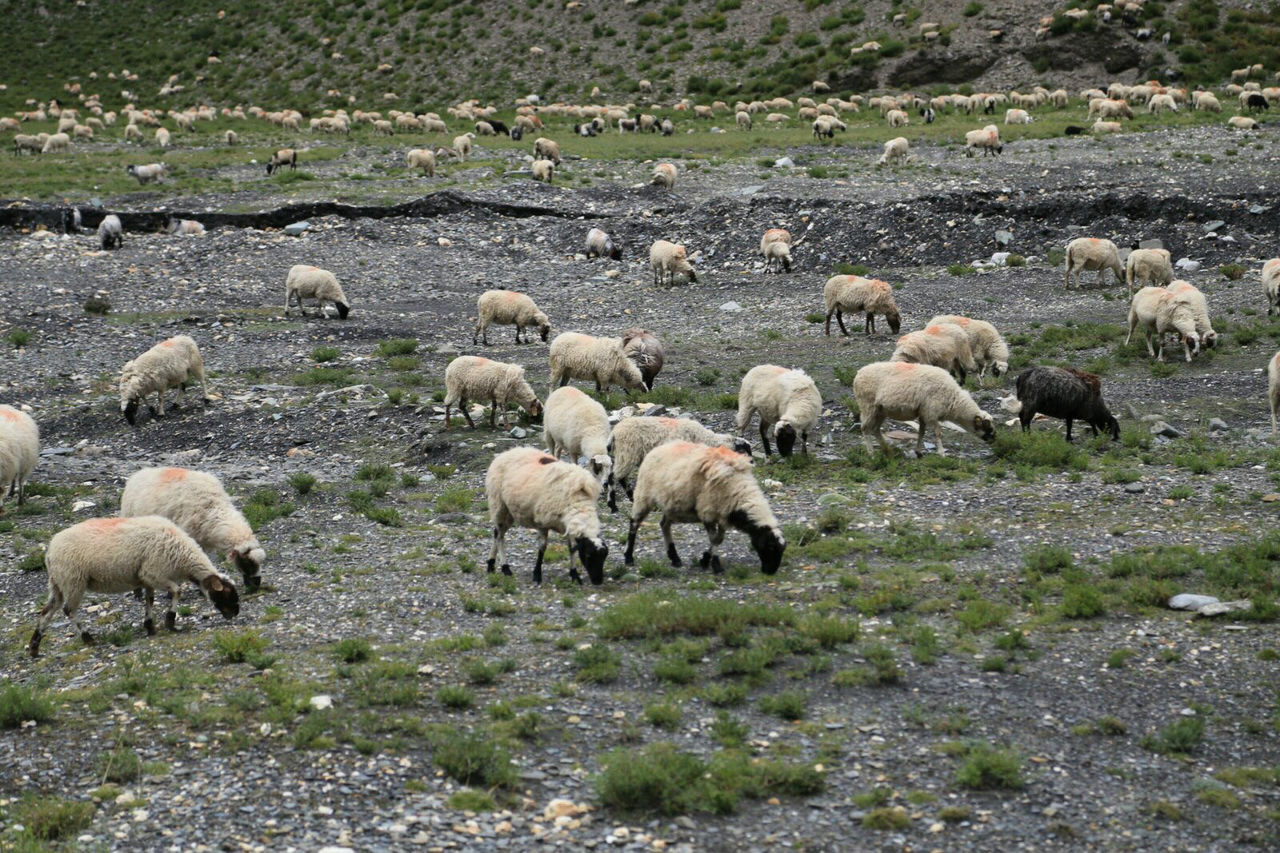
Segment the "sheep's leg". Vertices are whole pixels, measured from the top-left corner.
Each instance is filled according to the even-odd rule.
[[[1066,440],[1070,443],[1073,439],[1072,437],[1073,417],[1065,417],[1066,429]]]
[[[497,425],[496,419],[498,408],[498,402],[496,397],[492,397],[490,403],[490,425],[491,429],[496,429]],[[503,423],[505,429],[505,410],[503,416]]]
[[[506,562],[505,545],[505,535],[507,527],[498,523],[494,528],[493,540],[489,557],[487,561],[487,572],[492,574],[495,570],[495,566],[500,565],[503,574],[511,576],[510,565]]]
[[[849,333],[843,322],[843,312],[840,308],[836,308],[836,319],[841,332],[845,336],[849,336]]]
[[[548,542],[548,531],[544,529],[539,531],[539,544],[533,572],[533,579],[536,584],[541,584],[542,580],[542,566]],[[570,562],[572,567],[572,556],[570,556]]]
[[[867,311],[864,322],[864,333],[869,335],[875,333],[875,318],[873,313]]]
[[[525,340],[521,341],[521,333],[523,328],[520,324],[516,324],[516,332],[515,339],[517,344],[527,343],[527,335]]]
[[[1022,432],[1029,432],[1031,423],[1036,413],[1034,407],[1024,405],[1019,412],[1019,417],[1021,424]]]
[[[924,447],[926,427],[926,420],[917,413],[918,427],[916,450],[916,457],[921,458],[924,454]]]
[[[1144,336],[1150,357],[1155,357],[1156,355],[1155,349],[1152,343],[1152,334],[1150,330],[1144,329]],[[1159,360],[1163,362],[1163,339],[1161,342],[1161,352]]]
[[[807,431],[803,431],[801,434],[802,442],[802,452],[807,455],[808,454],[807,443]]]
[[[934,422],[933,429],[935,440],[937,447],[937,454],[944,457],[946,454],[942,439],[943,426],[940,420]],[[922,431],[923,429],[923,420],[922,422]]]
[[[759,430],[762,442],[766,455],[767,456],[771,455],[772,451],[768,439],[768,429],[763,417],[761,417],[759,424]]]
[[[662,520],[660,526],[664,539],[666,545],[668,558],[672,566],[678,568],[682,567],[683,563],[677,552],[671,531],[672,523],[667,513],[664,511]]]
[[[626,549],[624,553],[624,564],[628,566],[634,565],[634,549],[639,527],[650,512],[648,505],[633,506],[632,517],[630,522]]]
[[[144,592],[145,609],[144,624],[144,629],[148,636],[153,636],[156,632],[153,617],[154,602],[155,598],[153,589],[147,587]]]
[[[45,631],[61,606],[63,601],[63,596],[56,586],[51,585],[49,598],[39,614],[37,624],[30,640],[28,649],[31,657],[37,657],[41,640]]]
[[[478,339],[482,329],[481,324],[480,326],[479,322],[473,331],[473,346],[477,344]]]
[[[175,584],[168,589],[168,605],[165,617],[165,626],[168,631],[176,631],[176,610],[180,595],[180,587]]]
[[[568,551],[569,577],[581,586],[584,582],[574,563],[575,554],[577,554],[578,561],[582,563],[585,570],[586,565],[572,538],[566,535],[566,544]]]
[[[469,408],[467,399],[464,396],[459,398],[458,407],[464,418],[468,424],[473,430],[477,428],[475,423],[469,413]]]
[[[722,543],[725,535],[725,528],[717,523],[705,523],[705,527],[709,537],[709,548],[702,556],[699,562],[700,567],[705,571],[709,566],[715,574],[720,574],[723,570],[720,559],[715,552],[716,548]]]

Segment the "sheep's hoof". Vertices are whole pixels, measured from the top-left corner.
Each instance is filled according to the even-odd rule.
[[[31,658],[35,658],[38,656],[40,643],[42,638],[42,632],[37,629],[33,634],[29,643],[28,650]]]
[[[165,618],[165,624],[166,630],[172,632],[176,630],[176,614],[173,612],[167,612]]]
[[[144,629],[148,636],[154,636],[156,632],[154,621],[150,618],[144,619]]]
[[[501,567],[501,573],[507,576],[512,576],[512,572],[509,564],[503,564]]]
[[[677,552],[674,545],[673,545],[668,548],[668,557],[670,562],[673,567],[679,568],[683,566],[683,562]]]
[[[493,573],[495,570],[495,559],[490,558],[492,559],[488,559],[486,563],[487,573]]]

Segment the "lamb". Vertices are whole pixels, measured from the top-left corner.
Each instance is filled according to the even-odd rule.
[[[739,110],[735,115],[736,124],[739,130],[750,131],[752,128],[753,121],[750,113],[744,110]]]
[[[1065,253],[1066,274],[1066,288],[1070,290],[1072,273],[1082,270],[1087,271],[1097,270],[1097,283],[1101,284],[1105,270],[1111,270],[1117,282],[1124,280],[1124,269],[1119,259],[1118,248],[1115,243],[1110,240],[1099,238],[1083,237],[1074,239],[1067,245]]]
[[[120,517],[160,516],[173,522],[192,538],[202,549],[223,555],[241,571],[247,592],[255,592],[261,585],[260,575],[265,553],[247,520],[236,508],[218,478],[211,474],[178,467],[155,467],[138,470],[127,479],[120,501]]]
[[[909,147],[909,141],[904,137],[897,137],[884,143],[884,152],[877,162],[878,165],[885,165],[891,160],[895,160],[900,159],[906,161],[910,160]]]
[[[1273,440],[1277,435],[1277,413],[1280,409],[1280,352],[1278,352],[1269,360],[1267,369],[1268,379],[1268,397],[1270,406]]]
[[[156,130],[155,135],[156,142],[161,148],[165,148],[169,147],[171,139],[170,132],[165,128],[161,127]]]
[[[523,366],[501,362],[474,356],[460,356],[450,362],[445,371],[446,396],[444,401],[445,409],[445,429],[451,428],[450,408],[457,406],[471,428],[477,428],[467,409],[467,399],[491,401],[490,426],[496,428],[496,416],[501,413],[503,430],[507,429],[507,401],[512,401],[525,410],[532,419],[541,415],[542,405],[525,379]]]
[[[531,165],[531,172],[533,180],[538,181],[545,182],[549,184],[553,182],[555,167],[553,161],[546,159],[539,159],[533,161]]]
[[[650,332],[642,328],[631,328],[623,332],[621,339],[624,352],[640,370],[646,391],[652,391],[656,377],[661,371],[665,361],[665,350],[660,340]]]
[[[1195,327],[1202,346],[1206,348],[1215,347],[1218,335],[1212,328],[1207,301],[1203,293],[1193,285],[1183,280],[1176,280],[1167,285],[1167,290],[1174,295],[1175,300],[1189,306],[1195,319]]]
[[[1099,119],[1091,126],[1091,132],[1100,134],[1105,133],[1119,133],[1122,129],[1122,125],[1118,122],[1110,121],[1106,121]]]
[[[674,124],[670,118],[663,118],[660,127],[661,135],[665,137],[672,136],[674,132]]]
[[[98,226],[97,233],[101,248],[107,250],[114,248],[123,248],[123,226],[118,216],[114,214],[107,214]]]
[[[436,166],[436,159],[434,151],[429,149],[411,149],[406,156],[407,167],[410,171],[421,170],[429,177],[434,177]]]
[[[491,574],[499,564],[504,575],[511,574],[505,551],[505,534],[510,527],[517,525],[538,531],[540,539],[533,575],[535,583],[541,584],[543,562],[549,531],[565,535],[569,552],[570,578],[582,583],[572,559],[577,555],[594,586],[603,583],[603,566],[609,550],[601,537],[596,505],[600,494],[600,483],[586,471],[576,465],[560,461],[536,448],[524,447],[507,450],[495,457],[486,474],[485,488],[494,537],[486,569]]]
[[[610,235],[601,229],[592,227],[587,234],[586,243],[586,254],[587,258],[600,257],[608,257],[614,260],[620,260],[622,255],[620,246],[614,243]]]
[[[658,240],[652,244],[650,254],[650,263],[653,274],[653,282],[656,287],[665,281],[674,286],[676,274],[686,275],[690,283],[697,283],[698,279],[695,272],[688,262],[686,249],[683,245],[675,244],[665,240]]]
[[[736,426],[739,433],[745,430],[754,414],[759,414],[759,430],[766,456],[772,453],[767,434],[772,429],[780,454],[785,457],[791,456],[798,435],[801,440],[803,452],[807,454],[807,436],[816,427],[822,410],[822,398],[813,380],[802,370],[767,364],[754,367],[743,378],[740,389]]]
[[[350,310],[350,305],[338,281],[332,272],[311,265],[294,265],[289,270],[286,280],[286,293],[285,316],[289,314],[292,300],[296,295],[300,312],[304,311],[303,298],[314,298],[317,302],[323,317],[325,301],[334,303],[340,319],[346,319]]]
[[[669,163],[659,163],[654,167],[650,183],[651,185],[660,186],[668,190],[673,189],[676,180],[677,174],[675,166]]]
[[[891,451],[881,431],[884,420],[889,417],[898,420],[916,419],[919,424],[915,456],[923,457],[925,432],[932,427],[939,456],[945,455],[942,439],[941,421],[953,421],[975,436],[987,442],[994,441],[995,431],[993,417],[980,409],[969,394],[961,388],[947,371],[935,366],[900,362],[878,362],[863,366],[855,376],[853,387],[861,416],[864,441],[868,453],[873,452],[873,440],[878,441],[881,451],[887,454]]]
[[[460,161],[465,162],[472,152],[472,145],[471,136],[464,134],[453,138],[452,148],[457,151]]]
[[[569,386],[558,388],[548,395],[544,425],[544,439],[548,452],[558,458],[566,453],[575,465],[579,457],[585,457],[588,469],[601,485],[610,479],[613,466],[608,450],[611,431],[607,412],[601,404],[576,388]]]
[[[233,582],[215,568],[197,543],[172,522],[156,515],[133,518],[94,518],[65,529],[51,539],[45,556],[50,596],[40,613],[27,650],[33,658],[38,656],[42,635],[60,608],[73,623],[86,644],[94,639],[76,614],[86,589],[98,593],[121,593],[141,587],[145,592],[144,628],[149,635],[154,635],[154,592],[160,588],[170,595],[165,620],[167,630],[175,630],[177,604],[183,582],[194,582],[227,620],[239,613],[238,593]]]
[[[1228,119],[1228,125],[1234,129],[1243,130],[1256,130],[1259,126],[1257,121],[1253,118],[1242,116],[1233,116]]]
[[[629,480],[649,452],[657,446],[676,440],[693,442],[711,446],[729,447],[741,454],[750,455],[752,446],[743,438],[711,431],[696,421],[687,418],[653,417],[626,417],[613,428],[608,451],[613,456],[614,466],[612,475],[606,484],[609,488],[608,504],[612,512],[617,512],[617,493],[620,485],[630,499],[634,493]]]
[[[516,325],[516,343],[528,343],[528,334],[522,342],[520,336],[526,327],[536,328],[543,342],[547,341],[550,330],[549,318],[540,310],[529,296],[511,290],[487,290],[477,300],[477,324],[473,334],[473,346],[480,337],[488,347],[487,328],[491,325]]]
[[[130,425],[134,425],[140,403],[146,402],[154,417],[162,417],[164,412],[164,399],[169,388],[178,387],[179,399],[183,396],[183,384],[191,375],[200,383],[202,398],[207,401],[208,397],[202,359],[194,340],[187,335],[179,335],[160,342],[138,357],[126,363],[122,369],[119,381],[121,411]],[[156,393],[157,405],[153,408],[147,399],[151,393]]]
[[[1106,406],[1100,391],[1100,380],[1098,376],[1069,368],[1043,366],[1027,368],[1016,379],[1017,412],[1023,432],[1029,431],[1033,419],[1037,413],[1066,420],[1066,439],[1071,442],[1073,421],[1080,420],[1089,425],[1096,436],[1105,430],[1110,433],[1113,440],[1120,440],[1120,430],[1118,422]]]
[[[615,384],[629,390],[646,391],[642,372],[626,354],[621,338],[596,337],[574,332],[566,332],[559,335],[552,341],[549,352],[551,383],[552,388],[564,387],[572,379],[593,380],[598,393]]]
[[[825,335],[830,335],[830,321],[834,313],[842,335],[850,335],[843,323],[843,312],[866,312],[864,330],[867,335],[875,332],[875,314],[883,314],[893,333],[897,333],[901,324],[901,315],[892,296],[892,288],[884,281],[852,275],[837,275],[828,279],[824,286],[824,299],[826,310]]]
[[[236,146],[239,142],[239,135],[233,130],[228,129],[225,133],[224,138],[225,144],[229,146]]]
[[[707,529],[710,545],[699,560],[700,567],[720,574],[722,567],[716,551],[729,528],[740,529],[748,535],[765,574],[774,575],[779,568],[786,544],[778,523],[752,472],[752,460],[726,447],[714,447],[686,441],[674,441],[652,449],[639,466],[624,562],[633,566],[635,544],[639,527],[651,512],[660,509],[663,515],[660,525],[671,564],[678,568],[683,564],[670,534],[673,523],[700,523]]]
[[[792,243],[792,238],[790,233],[783,228],[767,229],[761,239],[760,250],[765,259],[765,273],[769,272],[774,269],[775,261],[780,263],[784,271],[791,272],[791,259],[790,250]]]
[[[69,136],[65,133],[56,133],[49,136],[45,141],[41,149],[41,153],[44,154],[67,151],[71,149],[71,141]]]
[[[960,315],[940,315],[928,321],[928,325],[949,324],[959,327],[967,334],[972,354],[979,368],[979,374],[984,376],[989,366],[996,377],[1008,372],[1010,352],[1007,344],[994,326],[990,323]]]
[[[171,221],[167,230],[171,235],[194,236],[199,236],[205,234],[205,228],[202,223],[192,220],[180,219]]]
[[[267,175],[270,176],[275,171],[286,165],[292,170],[296,170],[297,162],[297,154],[296,150],[289,148],[283,148],[276,151],[269,160],[266,166]]]
[[[0,508],[4,504],[6,485],[10,497],[17,493],[19,506],[25,505],[25,482],[37,464],[39,453],[39,430],[34,420],[23,411],[7,405],[0,405]]]
[[[977,372],[978,368],[973,356],[966,332],[957,326],[949,324],[927,326],[921,330],[909,333],[899,338],[890,361],[929,364],[944,368],[955,375],[962,385],[969,372]]]
[[[999,138],[998,130],[995,125],[988,125],[982,129],[969,131],[965,134],[965,151],[967,156],[972,157],[975,150],[981,149],[984,155],[997,155],[1002,153],[1003,146]]]
[[[534,154],[535,158],[543,158],[551,161],[557,166],[561,164],[561,155],[558,143],[542,136],[535,140],[534,149]]]
[[[1268,302],[1268,316],[1272,316],[1280,307],[1280,258],[1274,258],[1264,262],[1261,273],[1261,279]]]
[[[1024,109],[1007,109],[1004,121],[1004,125],[1017,124],[1031,124],[1034,118]]]
[[[1128,320],[1128,334],[1124,345],[1129,345],[1134,330],[1141,324],[1150,355],[1163,362],[1164,338],[1166,333],[1178,334],[1183,346],[1187,362],[1191,361],[1194,353],[1199,351],[1200,340],[1196,328],[1194,312],[1186,303],[1177,301],[1173,294],[1161,287],[1143,287],[1132,297]],[[1160,349],[1157,355],[1151,340],[1153,334],[1159,337]]]
[[[887,111],[886,115],[887,124],[891,128],[905,127],[909,124],[909,116],[905,111],[895,109]]]
[[[149,183],[162,181],[166,176],[166,166],[162,163],[154,163],[146,165],[129,165],[126,170],[128,174],[138,180],[140,185],[144,185]]]
[[[1129,255],[1125,263],[1125,277],[1130,297],[1134,293],[1134,282],[1147,282],[1153,285],[1162,285],[1170,283],[1174,277],[1171,262],[1171,253],[1164,249],[1139,249],[1135,248]]]

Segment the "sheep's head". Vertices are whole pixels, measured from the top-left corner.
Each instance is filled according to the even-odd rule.
[[[606,454],[598,454],[589,458],[588,462],[588,466],[591,473],[597,481],[603,484],[610,478],[612,474],[613,464],[611,458]]]
[[[216,573],[208,576],[199,583],[203,593],[226,619],[233,619],[239,612],[239,606],[238,593],[234,584],[225,576]]]
[[[544,410],[543,404],[535,396],[525,407],[527,414],[531,420],[536,420],[541,418]]]
[[[140,404],[140,399],[137,395],[121,402],[121,410],[128,423],[132,426],[136,424],[136,417]]]
[[[775,574],[779,567],[787,543],[780,530],[774,525],[762,524],[750,518],[745,510],[739,509],[729,513],[728,521],[731,525],[747,533],[751,539],[752,547],[761,561],[762,572],[769,575]]]
[[[580,537],[573,542],[579,558],[593,585],[600,585],[603,581],[603,567],[608,554],[608,547],[600,537]]]
[[[1201,342],[1205,348],[1211,348],[1215,346],[1218,336],[1216,332],[1211,329],[1205,333],[1201,339]]]
[[[788,457],[792,455],[797,437],[797,432],[793,424],[785,422],[779,422],[775,430],[775,438],[779,453],[784,457]]]
[[[350,306],[341,302],[335,302],[335,306],[337,310],[340,319],[346,319],[350,310]]]
[[[1003,375],[1009,371],[1009,365],[1007,361],[998,361],[993,364],[992,369],[994,375],[997,376]]]
[[[743,438],[739,437],[734,437],[732,446],[735,452],[750,457],[752,452],[752,446],[750,442]]]
[[[901,326],[901,314],[896,309],[886,312],[885,318],[890,327],[892,333],[897,334]]]
[[[255,543],[246,543],[230,552],[228,557],[240,571],[244,579],[245,587],[248,592],[255,592],[261,585],[260,573],[262,564],[265,559],[265,551]]]
[[[540,338],[543,343],[547,342],[548,340],[551,327],[545,316],[539,324],[538,329]]]
[[[610,241],[609,246],[609,255],[612,260],[621,260],[622,256],[622,252],[620,247],[617,244]]]
[[[973,426],[972,431],[974,435],[989,443],[995,440],[995,429],[993,417],[989,414],[980,410],[973,418]]]
[[[1111,434],[1113,442],[1120,440],[1120,429],[1117,418],[1109,413],[1092,425],[1099,432],[1105,431]]]

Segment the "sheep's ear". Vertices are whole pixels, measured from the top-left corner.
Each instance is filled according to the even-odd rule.
[[[224,588],[224,585],[221,579],[217,575],[209,577],[208,582],[209,589],[213,592],[222,592]]]

